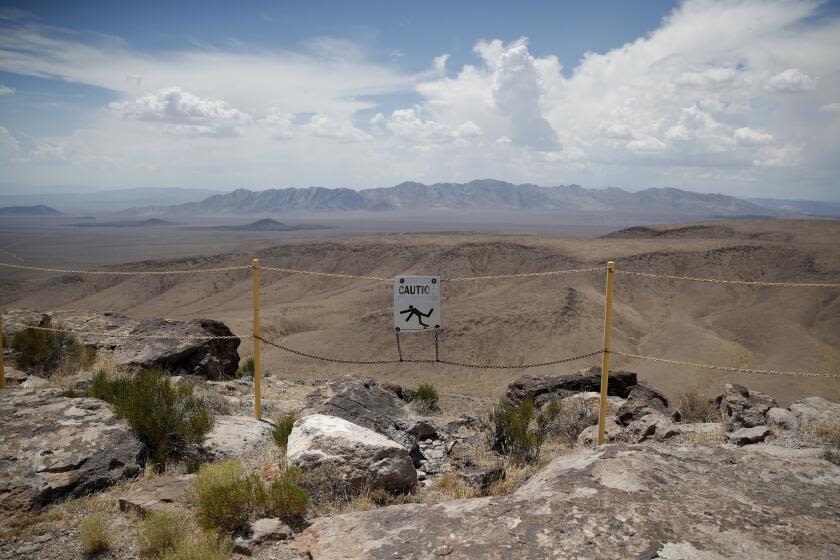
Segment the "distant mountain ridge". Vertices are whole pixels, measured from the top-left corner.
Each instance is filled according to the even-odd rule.
[[[43,205],[36,205],[32,206],[18,206],[0,207],[0,215],[13,216],[57,216],[62,215],[62,213],[49,206]]]
[[[393,187],[359,190],[318,187],[271,189],[260,191],[238,189],[230,193],[214,195],[201,201],[165,207],[158,206],[128,210],[131,214],[207,215],[275,214],[289,212],[318,212],[416,210],[535,210],[598,213],[619,211],[641,214],[671,214],[676,217],[699,216],[779,215],[783,213],[729,195],[696,193],[673,188],[653,188],[631,193],[619,188],[589,189],[576,185],[545,187],[529,184],[516,184],[488,179],[461,183],[438,183],[430,185],[414,182],[405,182]]]

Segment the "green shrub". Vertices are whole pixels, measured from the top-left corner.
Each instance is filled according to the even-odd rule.
[[[195,515],[200,526],[206,529],[217,529],[226,533],[234,533],[245,526],[252,517],[279,517],[292,522],[302,520],[309,503],[309,494],[297,484],[303,477],[303,472],[296,468],[287,469],[278,479],[267,484],[256,475],[249,474],[238,460],[229,460],[224,462],[205,465],[199,472],[193,483],[195,502]]]
[[[509,456],[514,463],[536,463],[539,459],[541,447],[545,440],[549,424],[562,410],[559,400],[555,399],[545,406],[542,411],[537,412],[533,403],[529,398],[517,404],[512,404],[506,401],[503,397],[490,414],[487,422],[489,430],[488,437],[488,443],[489,447],[500,454]]]
[[[89,555],[92,555],[112,549],[112,545],[106,517],[100,513],[94,513],[83,518],[79,525],[79,530],[80,538],[84,552]]]
[[[247,376],[254,377],[255,367],[254,359],[255,358],[251,357],[246,359],[244,363],[237,369],[236,374],[237,377],[245,377]]]
[[[421,384],[417,389],[413,400],[425,403],[428,408],[433,409],[437,408],[437,406],[439,399],[439,395],[435,387],[430,384]]]
[[[187,456],[190,447],[201,443],[212,428],[214,420],[213,414],[202,400],[193,396],[193,386],[188,383],[172,384],[167,374],[156,368],[140,370],[135,375],[126,375],[109,378],[106,373],[101,371],[95,374],[87,395],[113,404],[116,413],[124,418],[146,447],[149,459],[159,469],[165,468],[167,460]]]
[[[679,408],[682,422],[721,422],[721,413],[710,398],[693,391],[690,391],[682,394],[679,398]]]
[[[275,443],[278,447],[284,450],[287,449],[288,439],[293,427],[296,418],[292,415],[286,415],[276,422],[277,423],[272,432],[272,436]]]
[[[138,531],[137,540],[138,549],[141,555],[148,558],[155,557],[174,549],[181,542],[189,537],[191,531],[190,518],[186,512],[174,509],[166,509],[150,513],[144,518]]]
[[[220,536],[210,531],[194,533],[180,542],[172,549],[159,556],[157,560],[225,560],[231,556],[233,549],[232,539],[226,535]]]
[[[63,331],[55,332],[26,328],[14,333],[11,340],[11,346],[14,350],[16,363],[20,368],[41,373],[48,377],[57,371],[65,371],[69,373],[75,370],[88,368],[94,363],[96,355],[95,349],[82,345],[75,337]]]
[[[195,498],[195,516],[200,526],[206,529],[217,529],[231,534],[244,527],[248,522],[250,513],[254,505],[254,478],[249,476],[240,462],[234,459],[218,463],[205,465],[199,471],[193,483]]]

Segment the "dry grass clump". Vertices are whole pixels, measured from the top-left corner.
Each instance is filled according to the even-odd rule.
[[[591,409],[583,399],[577,398],[573,398],[563,401],[560,413],[552,420],[548,427],[549,434],[568,446],[575,445],[578,437],[585,429],[598,423],[598,411]]]
[[[112,549],[112,541],[106,517],[101,513],[93,513],[83,518],[79,524],[79,534],[83,549],[86,554],[92,555]]]
[[[193,524],[188,512],[174,509],[167,509],[148,514],[143,520],[138,530],[137,537],[138,550],[143,557],[150,558],[158,556],[176,548],[193,530]]]
[[[452,471],[445,474],[434,482],[425,494],[423,501],[429,503],[434,503],[443,501],[473,498],[478,496],[476,489],[462,481],[456,472]]]
[[[679,403],[678,408],[681,414],[682,422],[699,423],[721,422],[721,413],[714,403],[709,397],[693,391],[689,391],[682,394],[679,398]]]
[[[840,449],[840,423],[830,421],[817,424],[813,429],[813,436],[815,440],[831,447]]]
[[[49,529],[55,525],[62,525],[68,523],[73,518],[57,508],[51,508],[46,510],[34,511],[26,511],[18,512],[10,517],[0,520],[0,540],[8,540],[15,537],[19,538],[41,533],[43,529]]]
[[[412,408],[417,412],[421,414],[427,414],[439,410],[438,404],[440,397],[438,392],[432,384],[421,384],[418,387],[411,401]]]
[[[233,549],[233,542],[229,536],[221,535],[211,531],[201,531],[190,534],[171,549],[157,557],[157,560],[225,560],[231,556]]]
[[[272,436],[273,440],[279,449],[284,450],[287,448],[289,435],[290,435],[296,419],[294,415],[286,415],[278,420],[272,432]]]
[[[692,432],[685,434],[685,438],[691,443],[700,444],[720,443],[725,441],[725,435],[726,433],[725,424],[719,422],[717,428],[714,432],[708,433],[702,433]]]

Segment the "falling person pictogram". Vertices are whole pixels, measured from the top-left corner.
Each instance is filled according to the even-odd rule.
[[[416,317],[419,324],[425,328],[431,326],[423,322],[423,318],[429,318],[434,310],[434,308],[431,308],[428,313],[423,313],[416,308],[412,305],[409,305],[409,308],[400,312],[400,314],[408,314],[405,318],[405,322],[408,323],[412,317]]]

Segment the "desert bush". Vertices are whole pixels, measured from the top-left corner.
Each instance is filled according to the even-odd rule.
[[[253,377],[255,370],[255,364],[254,359],[255,358],[251,357],[246,359],[244,363],[237,369],[236,373],[236,377]]]
[[[290,481],[282,478],[273,481],[266,485],[264,483],[256,485],[257,497],[255,505],[261,516],[276,517],[286,520],[302,520],[309,506],[309,495],[304,489]]]
[[[133,375],[121,375],[110,378],[103,370],[95,374],[87,395],[104,400],[112,404],[116,413],[124,418],[146,448],[149,460],[159,469],[165,468],[167,460],[181,458],[188,454],[190,447],[201,443],[213,426],[214,416],[204,402],[193,395],[193,386],[188,383],[172,384],[167,374],[156,367],[139,371]]]
[[[430,411],[438,409],[439,393],[434,386],[430,384],[421,384],[417,389],[412,400],[412,405],[420,411]]]
[[[58,371],[72,373],[76,370],[88,368],[94,363],[96,356],[95,349],[85,346],[69,333],[61,331],[57,332],[36,330],[32,328],[25,328],[14,333],[11,340],[11,346],[14,350],[16,363],[20,368],[42,374],[48,378]]]
[[[283,450],[287,449],[289,435],[290,435],[296,418],[292,415],[286,415],[278,420],[272,432],[272,436],[273,440],[278,447]]]
[[[219,535],[211,531],[191,533],[187,538],[181,541],[172,549],[157,557],[157,560],[225,560],[231,556],[233,549],[233,544],[231,538],[225,535]]]
[[[155,557],[173,549],[182,541],[188,537],[192,529],[189,516],[186,512],[174,509],[167,509],[149,513],[143,520],[138,531],[137,538],[138,549],[141,555],[148,558]]]
[[[710,398],[693,391],[689,391],[682,394],[679,398],[679,408],[683,422],[721,422],[721,413]]]
[[[546,437],[549,423],[561,412],[562,408],[559,400],[555,399],[548,403],[541,411],[537,411],[532,400],[526,399],[517,404],[508,403],[503,396],[491,412],[486,422],[488,429],[488,447],[501,454],[509,456],[514,463],[524,463],[531,464],[539,461],[540,449]]]
[[[354,487],[344,479],[339,471],[331,466],[320,466],[304,471],[303,478],[299,483],[308,493],[313,508],[318,511],[331,512],[341,509],[351,502],[360,494],[360,490]]]
[[[548,426],[547,430],[561,442],[566,445],[574,445],[577,441],[578,436],[588,427],[598,424],[598,411],[591,409],[583,399],[571,399],[566,401],[562,407],[560,412]]]
[[[193,483],[195,499],[195,517],[200,526],[206,529],[218,529],[225,532],[233,533],[247,524],[254,500],[254,487],[253,480],[238,460],[230,460],[219,463],[205,465],[199,471]]]
[[[93,555],[111,549],[112,545],[106,517],[100,513],[95,513],[87,516],[82,519],[79,525],[79,533],[82,546],[85,553],[89,555]]]

